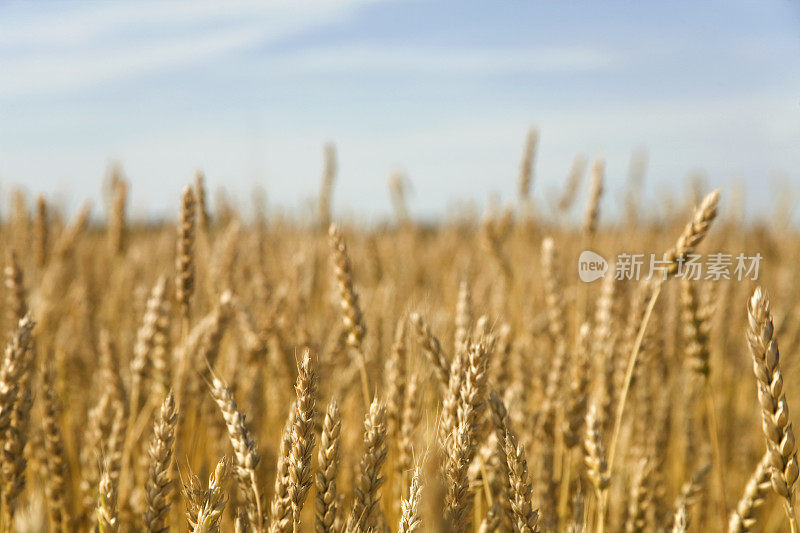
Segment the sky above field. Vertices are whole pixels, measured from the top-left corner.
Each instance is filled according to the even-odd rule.
[[[702,168],[709,185],[742,191],[749,211],[767,211],[786,188],[800,192],[800,4],[789,0],[752,2],[442,1],[192,1],[114,2],[0,2],[0,185],[22,184],[31,194],[42,192],[72,208],[88,197],[100,205],[101,184],[111,161],[119,161],[131,183],[131,211],[140,216],[174,215],[180,190],[196,168],[204,170],[211,190],[224,186],[235,201],[248,204],[255,185],[264,188],[270,207],[290,211],[308,208],[319,186],[324,142],[336,142],[340,171],[334,194],[336,212],[381,216],[391,212],[386,180],[393,170],[405,172],[411,184],[409,208],[417,216],[444,215],[458,200],[482,207],[492,194],[504,202],[514,200],[519,162],[527,128],[535,124],[541,132],[533,194],[543,210],[558,196],[574,155],[606,158],[608,190],[602,205],[605,214],[618,212],[632,152],[645,147],[649,160],[644,201],[668,194],[680,201],[686,197],[686,177]]]

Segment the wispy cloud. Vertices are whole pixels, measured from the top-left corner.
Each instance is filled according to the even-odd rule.
[[[577,46],[556,46],[509,48],[447,48],[431,46],[386,46],[350,45],[336,48],[308,49],[273,58],[272,63],[276,66],[295,71],[322,72],[373,72],[468,73],[491,74],[519,71],[532,72],[581,72],[592,71],[618,65],[622,58],[608,50]]]
[[[271,0],[267,2],[256,0],[230,0],[223,3],[206,0],[143,0],[145,1],[97,3],[93,2],[54,4],[51,9],[39,11],[27,9],[18,13],[13,11],[14,5],[0,7],[0,13],[6,13],[5,17],[0,17],[0,48],[19,45],[39,47],[48,45],[73,47],[107,37],[123,31],[133,31],[156,27],[172,28],[175,32],[187,27],[231,21],[265,22],[265,31],[274,32],[282,27],[289,32],[306,25],[312,25],[322,18],[329,19],[337,13],[345,14],[365,1],[348,2],[343,0]]]
[[[57,93],[61,91],[87,87],[113,80],[123,81],[158,71],[193,64],[280,39],[345,17],[363,2],[344,2],[340,0],[270,1],[234,0],[226,3],[181,1],[100,4],[90,3],[62,13],[27,13],[17,16],[0,16],[0,98]],[[126,40],[119,35],[133,36]]]
[[[0,86],[0,97],[12,97],[18,95],[57,93],[65,90],[88,87],[112,80],[122,81],[145,74],[213,58],[258,43],[263,37],[262,30],[254,28],[216,32],[187,39],[161,41],[134,48],[130,47],[79,54],[44,54],[35,56],[23,61],[12,60],[0,61],[0,70],[4,73]]]

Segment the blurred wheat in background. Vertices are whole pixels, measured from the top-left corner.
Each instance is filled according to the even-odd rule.
[[[246,218],[234,204],[210,209],[201,173],[174,200],[177,222],[136,222],[125,213],[130,185],[118,168],[109,175],[106,217],[91,217],[88,205],[69,219],[44,195],[32,202],[19,190],[0,232],[4,250],[5,353],[0,366],[1,523],[3,531],[235,531],[239,532],[472,531],[797,531],[794,491],[799,472],[790,406],[798,401],[796,353],[800,342],[796,236],[791,230],[750,226],[725,205],[726,191],[697,192],[684,206],[672,205],[666,219],[652,220],[629,190],[626,216],[614,224],[603,221],[604,164],[594,160],[586,186],[580,186],[586,165],[578,159],[553,210],[566,215],[584,201],[582,224],[556,223],[536,201],[534,167],[538,134],[532,131],[524,145],[517,202],[478,219],[466,214],[426,225],[413,220],[399,175],[388,180],[397,219],[373,227],[332,223],[331,197],[336,183],[336,148],[328,144],[315,223],[263,213]],[[587,248],[607,257],[634,252],[663,254],[664,276],[616,281],[613,266],[596,284],[579,281],[575,258]],[[764,260],[758,280],[678,280],[682,263],[694,252],[760,253]]]

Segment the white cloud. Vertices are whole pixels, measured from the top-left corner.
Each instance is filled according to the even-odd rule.
[[[222,55],[258,42],[263,38],[261,30],[257,28],[238,29],[211,33],[184,40],[172,40],[153,43],[142,46],[121,48],[113,51],[99,50],[79,55],[71,54],[56,54],[38,55],[23,61],[9,60],[0,62],[0,70],[4,73],[0,86],[0,96],[11,97],[18,95],[57,93],[65,90],[88,87],[112,80],[118,81],[172,67],[181,66]]]
[[[289,29],[297,26],[298,20],[304,18],[311,22],[336,11],[344,11],[363,2],[348,2],[341,0],[269,0],[231,0],[224,2],[204,0],[145,0],[99,3],[93,2],[56,4],[46,11],[16,12],[17,18],[7,12],[0,20],[0,47],[15,46],[74,46],[91,42],[105,36],[113,36],[116,32],[157,27],[179,28],[195,25],[213,23],[223,20],[262,20],[269,27],[289,25]]]
[[[384,46],[351,45],[337,48],[310,49],[277,57],[272,61],[274,65],[295,71],[330,72],[374,71],[387,72],[412,72],[433,73],[437,72],[489,74],[516,71],[581,72],[602,69],[618,64],[622,58],[610,52],[596,48],[576,46],[481,49],[460,48],[456,49],[407,45],[390,47]]]
[[[182,0],[162,2],[116,2],[108,4],[89,3],[82,8],[55,14],[30,14],[0,17],[0,98],[11,98],[22,95],[58,93],[65,90],[88,87],[110,80],[125,80],[149,73],[215,58],[303,31],[345,17],[364,1],[344,2],[340,0],[272,1],[236,0],[226,3]],[[119,33],[127,33],[136,37],[115,42]]]
[[[0,11],[0,88],[0,101],[33,95],[55,95],[72,90],[89,89],[110,81],[123,82],[153,73],[214,60],[347,17],[368,0],[349,2],[341,0],[270,1],[234,0],[223,3],[206,1],[173,0],[162,1],[68,4],[49,11]],[[357,44],[330,48],[316,48],[273,54],[265,60],[275,71],[313,73],[380,71],[399,72],[490,74],[518,71],[579,72],[598,70],[617,64],[622,58],[606,50],[582,46],[557,46],[485,49],[471,48],[441,48],[426,46],[372,46]]]

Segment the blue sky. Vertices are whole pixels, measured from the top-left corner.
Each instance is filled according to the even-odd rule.
[[[180,190],[196,167],[205,170],[210,188],[226,187],[234,198],[247,203],[255,183],[265,188],[271,206],[288,210],[306,207],[319,186],[324,142],[335,141],[341,168],[334,196],[337,211],[380,216],[390,211],[386,182],[392,170],[404,171],[413,185],[409,208],[420,217],[442,214],[459,199],[482,206],[492,193],[509,202],[514,197],[518,164],[527,128],[535,124],[542,133],[533,192],[542,207],[553,203],[575,154],[605,157],[609,183],[603,209],[613,214],[621,198],[632,151],[645,147],[649,155],[646,200],[667,193],[683,198],[687,174],[703,168],[709,185],[729,189],[742,182],[750,211],[765,211],[775,200],[781,179],[800,190],[800,4],[793,1],[658,2],[534,1],[337,1],[117,2],[0,2],[0,182],[6,190],[13,182],[76,206],[84,197],[99,201],[102,178],[111,161],[120,161],[131,183],[131,210],[142,217],[175,213]]]

